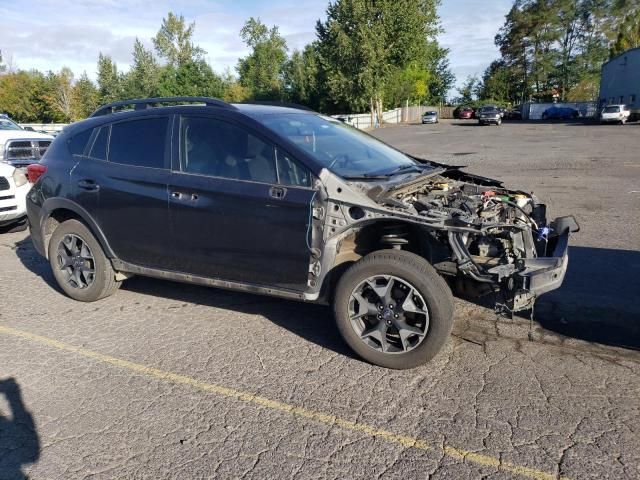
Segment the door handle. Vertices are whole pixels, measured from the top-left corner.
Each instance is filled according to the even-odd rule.
[[[89,191],[98,191],[100,187],[99,186],[94,180],[90,179],[82,179],[77,182],[78,187],[84,190]]]
[[[269,191],[269,195],[273,198],[278,199],[282,199],[285,197],[287,189],[283,187],[271,187]]]
[[[172,192],[171,195],[172,198],[179,200],[182,198],[183,194],[180,192]]]

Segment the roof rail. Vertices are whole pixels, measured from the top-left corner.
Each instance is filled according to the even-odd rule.
[[[242,102],[243,104],[254,105],[263,105],[284,107],[302,110],[309,111],[315,111],[308,106],[283,101],[271,100],[267,100],[263,101],[259,100],[253,100],[251,101]]]
[[[96,117],[114,113],[117,107],[129,106],[134,105],[136,110],[143,110],[155,106],[160,103],[203,103],[209,107],[218,107],[228,109],[237,109],[233,105],[218,99],[206,97],[154,97],[156,98],[136,99],[132,99],[113,102],[102,106],[92,113],[90,117]]]

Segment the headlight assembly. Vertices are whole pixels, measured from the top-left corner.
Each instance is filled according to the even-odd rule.
[[[21,170],[17,169],[15,169],[13,175],[13,177],[16,187],[20,187],[27,183],[28,181],[27,176]]]

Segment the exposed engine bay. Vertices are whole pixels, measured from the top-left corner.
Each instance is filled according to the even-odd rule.
[[[483,292],[500,293],[503,300],[495,307],[513,312],[532,308],[536,297],[559,286],[566,270],[568,234],[579,229],[573,217],[564,217],[547,224],[546,207],[531,193],[507,189],[498,181],[465,173],[458,168],[433,163],[434,168],[421,175],[380,182],[349,182],[348,186],[359,193],[364,194],[379,208],[370,208],[363,204],[344,203],[337,198],[329,200],[329,230],[325,230],[325,240],[343,230],[331,226],[353,227],[386,217],[407,221],[415,225],[420,233],[418,239],[398,226],[382,231],[379,241],[384,248],[410,249],[426,258],[445,277],[457,277],[484,285]]]

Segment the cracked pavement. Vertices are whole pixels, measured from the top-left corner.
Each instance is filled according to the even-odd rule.
[[[640,195],[626,192],[640,190],[640,125],[612,126],[519,123],[480,128],[473,123],[453,121],[431,126],[414,125],[381,129],[375,134],[403,150],[442,162],[469,164],[469,171],[503,179],[511,186],[532,190],[548,203],[552,215],[574,214],[583,230],[572,238],[569,269],[563,288],[540,298],[533,327],[534,341],[528,341],[528,318],[500,319],[480,303],[456,298],[455,331],[443,351],[431,363],[409,371],[392,371],[369,365],[355,358],[340,340],[327,307],[142,278],[129,279],[113,297],[88,305],[66,298],[55,285],[48,265],[32,248],[27,232],[0,235],[0,326],[52,339],[49,343],[0,331],[0,479],[151,478],[264,478],[331,479],[444,478],[499,479],[515,478],[640,479],[640,305],[638,300],[640,263]],[[325,422],[208,390],[207,385],[224,387],[338,419]],[[415,448],[349,425],[370,427],[422,442],[426,448]],[[194,380],[192,385],[151,374],[156,370]],[[102,360],[97,354],[143,366],[138,370]],[[80,353],[56,347],[54,342],[80,349]],[[500,464],[519,467],[521,472],[501,468]]]

